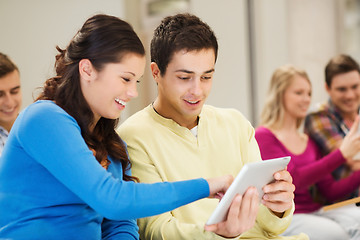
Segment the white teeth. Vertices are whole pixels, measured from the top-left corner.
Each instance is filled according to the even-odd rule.
[[[15,109],[12,109],[8,110],[1,110],[2,112],[9,113],[13,112]]]
[[[199,101],[192,101],[188,100],[186,101],[192,104],[194,104],[198,102]]]
[[[126,102],[125,102],[118,98],[115,98],[115,101],[120,104],[126,106]]]

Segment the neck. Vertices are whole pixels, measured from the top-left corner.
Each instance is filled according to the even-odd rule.
[[[168,107],[163,104],[161,104],[161,99],[160,101],[158,97],[152,104],[152,106],[155,112],[161,116],[165,118],[170,119],[174,121],[181,126],[186,128],[191,129],[198,125],[198,121],[199,117],[197,116],[192,116],[188,118],[186,118],[186,116],[180,114],[171,114],[176,111]]]
[[[10,132],[10,131],[15,120],[14,121],[8,122],[4,122],[0,123],[0,127],[1,126],[9,132]]]
[[[353,122],[358,114],[357,112],[352,112],[354,113],[342,113],[341,115],[344,121],[346,121]]]
[[[296,123],[297,125],[297,119],[286,114],[285,114],[282,120],[278,126],[276,128],[272,127],[272,129],[277,131],[284,132],[297,132],[298,129]]]

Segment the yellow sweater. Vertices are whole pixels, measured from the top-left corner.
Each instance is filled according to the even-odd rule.
[[[132,116],[121,125],[118,130],[119,135],[128,145],[128,149],[132,165],[132,174],[138,177],[140,181],[148,183],[166,181],[175,181],[201,177],[207,178],[231,174],[235,177],[246,162],[261,161],[260,153],[254,135],[254,129],[241,113],[232,109],[221,109],[205,105],[199,118],[197,139],[187,128],[182,127],[172,120],[164,118],[156,113],[150,105]],[[141,239],[193,240],[208,239],[225,239],[215,234],[204,230],[204,224],[218,204],[218,200],[206,198],[163,214],[138,220]],[[266,207],[260,204],[256,225],[237,239],[309,239],[304,235],[293,237],[279,237],[278,235],[286,229],[290,223],[294,209],[288,210],[283,218],[279,218],[271,213]]]

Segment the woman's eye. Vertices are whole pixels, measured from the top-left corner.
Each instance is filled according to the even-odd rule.
[[[130,80],[131,79],[125,78],[123,78],[124,81],[129,82]]]

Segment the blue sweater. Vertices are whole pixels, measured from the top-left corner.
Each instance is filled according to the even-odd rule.
[[[165,212],[209,195],[209,188],[207,183],[204,179],[200,179],[170,183],[141,184],[123,181],[121,164],[110,159],[111,163],[107,171],[98,163],[82,137],[80,128],[75,119],[54,103],[50,101],[39,101],[32,104],[21,113],[14,124],[0,160],[0,239],[81,239],[138,239],[138,230],[135,219]]]

